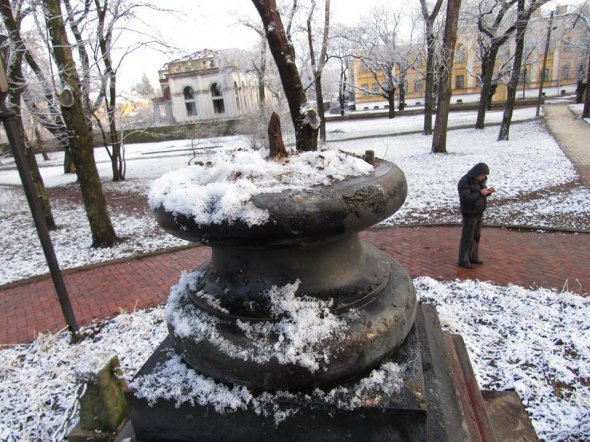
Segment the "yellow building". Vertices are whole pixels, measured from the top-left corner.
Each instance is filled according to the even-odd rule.
[[[578,31],[574,31],[563,16],[567,11],[567,6],[559,6],[556,11],[555,16],[543,83],[544,89],[552,89],[553,94],[561,94],[575,90],[578,77],[585,71],[588,56],[576,48],[576,43],[581,37]],[[480,93],[478,74],[481,74],[481,66],[477,56],[477,35],[460,35],[456,48],[451,80],[452,86],[453,102],[470,98],[473,102]],[[521,79],[518,90],[525,90],[527,97],[536,96],[540,83],[549,16],[542,16],[540,10],[535,17],[534,26],[530,26],[526,36],[532,41],[525,56],[521,70]],[[378,84],[384,82],[383,72],[377,72],[377,79],[360,60],[353,60],[351,68],[357,110],[365,110],[387,108],[388,104]],[[406,104],[419,106],[424,102],[424,83],[426,59],[422,57],[417,65],[407,71],[404,84]],[[506,97],[506,87],[501,82],[492,100],[503,101]],[[399,104],[399,85],[395,95],[396,108]],[[499,57],[496,63],[496,70],[505,61]],[[395,76],[399,78],[399,69],[396,68]],[[513,51],[513,37],[509,49]],[[508,77],[503,82],[508,82]]]

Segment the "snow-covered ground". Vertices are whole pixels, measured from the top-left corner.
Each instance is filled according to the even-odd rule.
[[[521,396],[539,434],[546,440],[590,440],[590,327],[588,320],[590,301],[570,293],[497,286],[475,281],[439,282],[425,277],[414,280],[420,298],[437,305],[444,325],[465,338],[481,387],[496,390],[514,388]],[[573,167],[539,120],[513,125],[509,142],[496,142],[498,128],[453,130],[448,133],[448,155],[430,155],[430,137],[402,132],[419,132],[423,119],[414,117],[328,123],[331,146],[360,153],[368,149],[399,164],[407,176],[409,191],[405,206],[385,224],[461,221],[457,211],[456,181],[476,163],[483,161],[491,166],[490,183],[499,189],[490,202],[485,220],[492,223],[590,230],[590,191],[581,185]],[[166,334],[162,308],[122,315],[86,331],[88,339],[76,345],[70,344],[66,333],[40,336],[33,343],[0,350],[0,440],[62,440],[75,419],[76,399],[75,369],[84,356],[97,352],[117,352],[129,380]],[[60,198],[53,202],[53,212],[61,228],[51,234],[61,266],[70,268],[184,244],[159,229],[146,204],[127,207],[132,199],[146,200],[151,182],[162,174],[186,166],[193,154],[189,140],[127,146],[127,182],[110,183],[110,165],[104,152],[96,150],[98,165],[109,200],[115,229],[126,241],[110,249],[90,249],[90,236],[83,209],[69,198]],[[5,158],[0,168],[0,285],[47,271],[14,166]],[[75,177],[61,174],[62,155],[54,154],[49,162],[39,159],[46,186],[66,194],[76,190]],[[207,162],[219,151],[249,145],[245,137],[227,137],[201,142],[198,160]],[[450,125],[459,126],[474,122],[474,113],[456,113]],[[516,113],[519,120],[530,120],[535,110],[525,109]],[[489,113],[489,122],[498,119],[498,112]]]
[[[406,174],[409,191],[404,207],[383,224],[461,222],[457,207],[456,184],[460,177],[475,164],[482,161],[488,163],[491,169],[489,180],[499,191],[491,198],[485,221],[491,224],[528,225],[541,228],[562,228],[590,230],[590,191],[581,184],[572,165],[539,120],[512,125],[510,141],[496,142],[498,126],[489,127],[484,130],[462,129],[448,132],[448,155],[434,155],[430,153],[431,138],[420,134],[390,135],[420,130],[423,118],[416,116],[391,119],[386,118],[328,123],[330,146],[361,153],[368,149],[375,150],[377,155],[396,162]],[[92,249],[90,234],[83,208],[67,199],[53,201],[52,209],[59,229],[51,234],[61,268],[72,268],[181,245],[186,243],[163,232],[155,222],[147,206],[147,195],[152,181],[164,173],[185,167],[192,156],[191,142],[186,140],[132,145],[126,147],[127,167],[127,181],[119,183],[110,182],[110,164],[104,150],[96,149],[96,156],[105,191],[109,193],[112,220],[116,231],[125,241],[109,249]],[[0,285],[32,276],[47,273],[47,269],[16,170],[9,161],[3,160],[0,172]],[[46,186],[54,190],[77,191],[75,176],[62,174],[62,154],[55,153],[50,161],[39,160]],[[237,136],[206,140],[199,145],[198,160],[208,162],[220,151],[249,145],[247,138]],[[475,113],[451,113],[451,125],[475,121]],[[528,120],[534,116],[534,108],[517,110],[515,119]],[[130,209],[128,201],[130,195],[146,205]],[[489,112],[488,121],[497,120],[502,112]]]
[[[544,441],[581,441],[590,439],[590,324],[587,319],[590,314],[590,300],[570,293],[559,293],[545,289],[529,290],[515,286],[501,287],[487,283],[472,281],[440,282],[423,276],[414,280],[419,299],[437,305],[443,326],[464,337],[481,388],[495,390],[515,389],[522,399],[537,431]],[[94,329],[86,329],[87,339],[77,344],[70,344],[68,334],[42,335],[30,344],[0,350],[0,440],[9,442],[26,440],[61,441],[76,421],[76,398],[79,391],[75,381],[75,371],[88,355],[98,352],[117,353],[128,381],[167,334],[162,307],[152,310],[122,314]],[[230,389],[191,372],[191,386],[196,390],[206,388],[209,394],[212,405],[224,408],[241,408],[254,400],[253,395],[242,389]],[[183,395],[172,400],[189,400],[180,389],[173,389]]]

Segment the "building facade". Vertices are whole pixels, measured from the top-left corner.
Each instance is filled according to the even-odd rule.
[[[526,32],[531,42],[522,65],[519,89],[528,90],[538,89],[542,74],[544,89],[555,88],[560,92],[574,90],[579,79],[586,77],[588,54],[579,48],[585,46],[579,42],[581,36],[579,32],[573,30],[564,16],[567,12],[568,6],[559,6],[556,11],[545,70],[543,74],[543,61],[548,22],[548,16],[542,16],[538,10],[532,27]],[[479,94],[481,67],[477,54],[477,34],[465,32],[458,37],[451,76],[453,101],[461,100],[467,96]],[[356,106],[357,110],[367,110],[387,107],[385,99],[380,93],[379,86],[384,80],[384,75],[378,71],[377,75],[365,68],[360,60],[354,60],[351,67]],[[417,57],[417,62],[403,76],[399,71],[394,75],[398,78],[404,78],[403,83],[398,84],[396,94],[396,103],[399,103],[399,90],[403,84],[406,104],[422,105],[424,98],[424,82],[426,62],[425,57]],[[502,101],[506,99],[506,78],[498,86],[493,101]],[[496,64],[496,70],[505,62],[513,49],[509,45],[504,53],[504,60],[500,54]],[[424,49],[417,47],[416,52]]]
[[[239,65],[248,59],[248,54],[243,51],[235,50],[214,51],[210,50],[202,50],[184,58],[167,63],[159,72],[160,84],[162,96],[153,100],[155,120],[160,123],[183,123],[204,120],[239,117],[257,108],[259,103],[258,77],[252,72],[248,72]]]

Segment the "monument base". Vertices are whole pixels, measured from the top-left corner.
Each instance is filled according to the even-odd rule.
[[[186,402],[177,407],[175,401],[160,399],[150,405],[145,399],[138,398],[131,387],[126,394],[136,441],[210,441],[279,440],[284,441],[307,440],[338,441],[349,440],[388,441],[426,441],[426,407],[424,401],[424,388],[416,331],[412,330],[402,348],[383,362],[394,362],[399,369],[400,378],[396,383],[395,392],[364,391],[359,395],[357,381],[338,386],[336,393],[338,405],[327,400],[317,400],[318,392],[301,393],[282,398],[280,393],[275,395],[268,413],[262,412],[250,403],[246,409],[223,413],[217,412],[213,406],[192,405]],[[155,352],[137,374],[135,378],[152,374],[158,365],[165,363],[173,349],[168,337]],[[349,404],[354,402],[361,405],[352,409],[341,408],[338,404]],[[281,416],[289,415],[278,423]]]
[[[216,411],[214,405],[199,405],[195,402],[178,404],[174,400],[158,398],[149,402],[130,387],[126,393],[134,435],[131,439],[138,442],[165,441],[169,442],[192,441],[333,441],[352,440],[375,441],[405,441],[496,440],[493,428],[473,374],[464,345],[459,337],[442,331],[435,308],[428,305],[418,305],[415,325],[401,348],[383,361],[382,368],[390,361],[397,370],[384,383],[395,382],[395,389],[379,391],[356,388],[372,377],[369,372],[363,380],[353,380],[318,395],[318,391],[294,394],[272,395],[270,412],[263,412],[251,402],[243,409],[224,413]],[[169,360],[173,351],[170,339],[166,339],[136,375],[134,380],[158,372],[158,367]],[[325,397],[338,397],[334,402],[326,401]],[[269,393],[252,394],[255,399]],[[511,429],[504,428],[504,434]]]

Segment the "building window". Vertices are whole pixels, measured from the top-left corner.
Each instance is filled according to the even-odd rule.
[[[565,64],[561,69],[561,79],[567,80],[565,79],[570,79],[570,66],[569,64]]]
[[[187,116],[196,116],[197,112],[195,96],[194,91],[189,85],[183,89],[183,94],[185,102],[185,106],[187,114]]]
[[[455,88],[458,89],[464,89],[465,85],[464,84],[464,76],[462,75],[457,75],[455,78]]]
[[[374,94],[379,94],[379,84],[377,83],[373,83],[372,88],[373,95]]]
[[[414,82],[414,92],[423,92],[424,82],[422,79],[415,79]]]
[[[549,69],[545,68],[542,72],[542,80],[544,81],[548,81],[549,79]]]
[[[463,44],[459,44],[456,48],[454,57],[454,61],[459,64],[465,62],[465,50]]]
[[[218,83],[213,83],[210,88],[213,102],[214,111],[217,115],[225,112],[224,103],[221,88]]]
[[[362,96],[366,98],[367,97],[369,96],[369,89],[367,84],[363,84],[361,87],[362,91]]]

